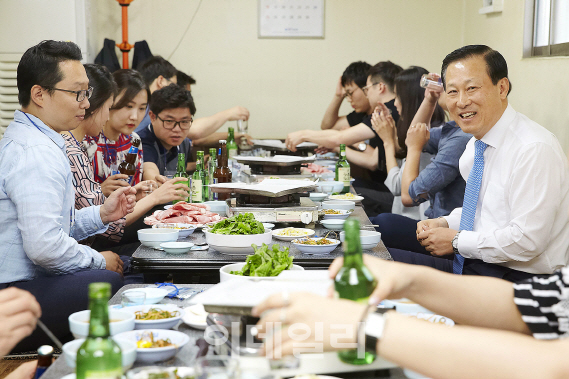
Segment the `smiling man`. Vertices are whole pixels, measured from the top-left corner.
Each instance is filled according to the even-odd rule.
[[[97,233],[105,232],[108,223],[122,218],[133,210],[135,189],[125,186],[108,197],[103,205],[88,207],[75,211],[75,192],[64,140],[59,132],[76,129],[84,118],[92,91],[83,65],[80,48],[72,42],[45,41],[25,51],[19,63],[17,70],[18,100],[23,110],[17,110],[0,143],[0,288],[17,287],[31,292],[37,299],[43,311],[42,321],[61,339],[65,340],[69,334],[67,316],[84,308],[89,283],[101,281],[110,282],[115,291],[122,286],[123,261],[112,251],[99,252],[77,242]],[[23,341],[16,350],[32,350],[50,341],[44,333],[38,332]]]
[[[484,275],[497,277],[512,281],[528,278],[535,274],[550,274],[569,263],[569,216],[567,212],[569,205],[569,175],[566,157],[557,139],[552,133],[513,109],[508,103],[508,95],[511,89],[506,61],[500,53],[482,44],[463,47],[449,54],[443,61],[442,74],[450,114],[463,131],[473,135],[460,159],[459,166],[462,177],[467,181],[463,206],[454,210],[449,216],[418,222],[417,227],[417,238],[432,256],[392,250],[392,256],[396,260],[427,265],[458,274]]]
[[[165,171],[176,171],[178,153],[186,153],[186,168],[189,172],[195,169],[195,162],[191,162],[191,142],[187,137],[188,131],[191,126],[196,109],[190,92],[180,86],[167,86],[153,93],[149,104],[151,124],[138,133],[143,143],[144,161],[144,180],[155,179],[157,175],[164,175]]]

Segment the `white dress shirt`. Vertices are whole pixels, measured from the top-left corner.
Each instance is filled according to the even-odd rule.
[[[478,259],[528,273],[549,274],[569,264],[569,173],[567,159],[556,137],[549,131],[516,111],[509,104],[501,118],[481,139],[488,145],[484,153],[484,171],[477,205],[473,231],[462,231],[458,239],[458,251],[466,258]],[[467,180],[474,163],[474,137],[467,145],[459,164],[462,177]],[[462,208],[458,208],[445,218],[451,229],[459,230]]]

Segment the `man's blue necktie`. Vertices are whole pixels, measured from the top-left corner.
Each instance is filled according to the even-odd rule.
[[[462,210],[460,226],[460,230],[472,231],[473,230],[477,204],[484,170],[484,158],[483,154],[488,145],[480,140],[475,140],[475,151],[474,164],[469,175],[466,185]],[[453,274],[462,274],[464,262],[465,258],[459,254],[455,254],[453,262]]]

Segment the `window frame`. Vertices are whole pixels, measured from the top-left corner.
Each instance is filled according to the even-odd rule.
[[[524,41],[524,50],[523,55],[525,58],[534,57],[550,57],[569,56],[569,42],[560,43],[556,44],[552,44],[553,14],[554,6],[556,0],[546,0],[550,2],[549,26],[548,41],[549,41],[548,45],[542,46],[534,46],[534,38],[536,19],[535,21],[537,0],[526,0],[525,5]]]

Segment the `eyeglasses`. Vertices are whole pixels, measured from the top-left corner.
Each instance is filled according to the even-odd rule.
[[[89,99],[92,95],[93,91],[93,87],[90,87],[86,90],[80,90],[76,91],[68,90],[52,87],[43,87],[50,90],[54,90],[76,94],[76,101],[78,102],[82,102],[85,98]]]
[[[182,130],[186,130],[189,129],[193,121],[193,117],[189,120],[178,121],[172,120],[165,120],[161,118],[161,117],[157,115],[157,118],[163,122],[164,128],[168,130],[173,130],[178,124]]]
[[[362,90],[367,97],[368,90],[376,85],[380,83],[381,82],[377,82],[373,83],[362,88]]]
[[[362,88],[358,87],[350,93],[351,92],[347,91],[346,90],[345,97],[352,99],[352,97],[357,90]]]

